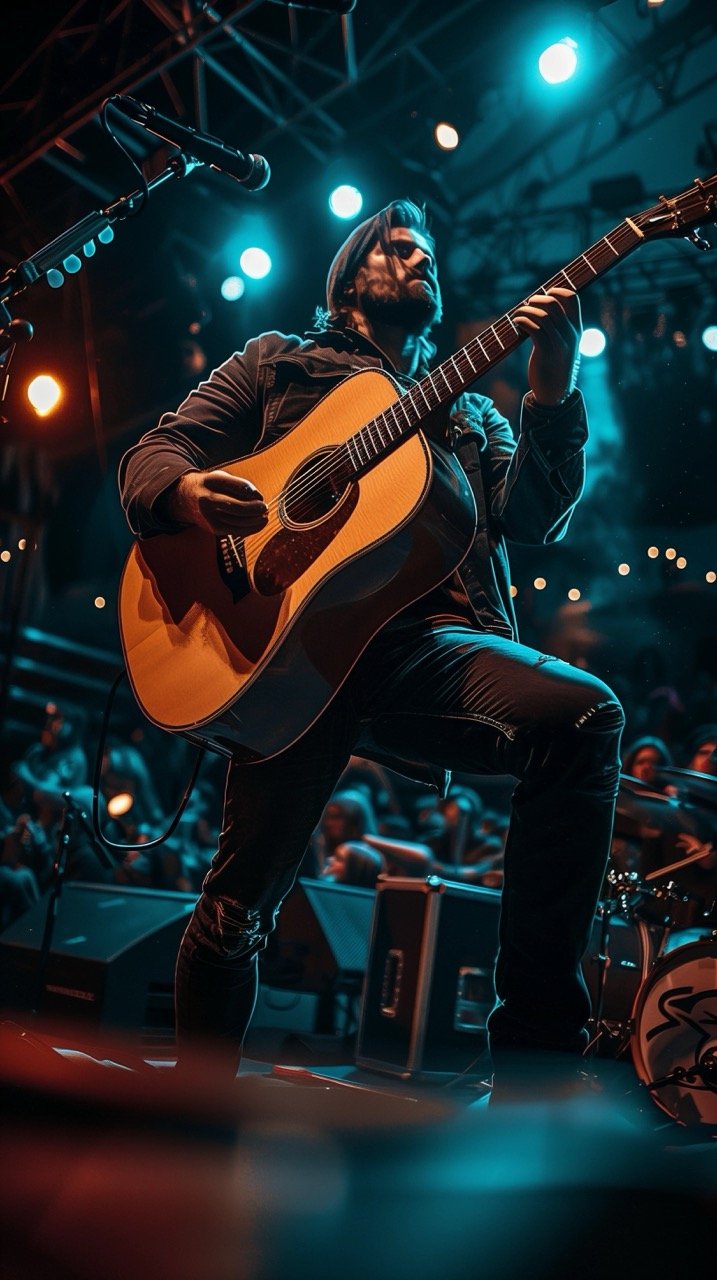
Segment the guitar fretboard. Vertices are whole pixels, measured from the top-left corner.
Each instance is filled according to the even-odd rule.
[[[357,475],[368,470],[374,463],[420,427],[430,413],[454,399],[464,390],[518,347],[527,335],[518,329],[512,318],[524,303],[520,303],[480,333],[345,441],[339,448],[352,474]],[[534,292],[544,292],[551,287],[562,286],[578,292],[607,271],[642,242],[644,235],[631,219],[627,219],[581,254]]]

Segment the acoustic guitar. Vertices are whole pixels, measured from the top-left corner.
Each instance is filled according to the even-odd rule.
[[[387,372],[369,368],[350,375],[331,391],[286,436],[247,457],[225,462],[224,469],[251,481],[264,496],[270,512],[264,529],[246,537],[214,536],[196,527],[135,542],[125,564],[119,590],[119,621],[124,656],[133,692],[144,713],[154,724],[250,762],[274,756],[297,740],[331,701],[373,636],[396,614],[450,576],[466,556],[475,532],[475,503],[465,474],[452,454],[428,441],[421,427],[432,412],[451,401],[516,348],[526,337],[513,323],[514,308],[405,392]],[[650,239],[688,235],[699,247],[710,248],[694,228],[717,217],[717,175],[624,220],[540,287],[563,286],[580,291]]]

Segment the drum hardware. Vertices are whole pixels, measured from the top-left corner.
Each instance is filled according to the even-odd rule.
[[[631,1016],[637,994],[658,954],[666,931],[658,926],[651,925],[635,917],[630,909],[622,913],[615,909],[616,900],[611,896],[599,903],[593,926],[590,946],[583,960],[582,968],[593,1010],[589,1023],[591,1037],[585,1056],[608,1056],[614,1058],[622,1056],[628,1049],[632,1032]],[[617,903],[624,887],[632,890],[639,879],[633,879],[634,873],[614,873],[610,886],[617,889]]]

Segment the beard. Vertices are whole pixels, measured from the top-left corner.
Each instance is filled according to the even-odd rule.
[[[419,334],[426,332],[441,319],[442,310],[440,294],[419,277],[401,286],[396,281],[374,280],[369,278],[357,289],[356,296],[357,306],[371,323],[400,328],[408,333]]]

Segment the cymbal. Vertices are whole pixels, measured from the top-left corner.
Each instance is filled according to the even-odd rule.
[[[685,832],[703,841],[710,841],[715,833],[715,821],[701,811],[683,800],[654,791],[650,786],[629,775],[621,774],[615,815],[641,827],[653,828],[656,834],[679,834]],[[626,834],[640,835],[645,833],[634,828]]]
[[[708,806],[717,808],[717,777],[697,771],[671,766],[661,766],[656,771],[656,781],[671,786],[691,797],[701,801]]]

